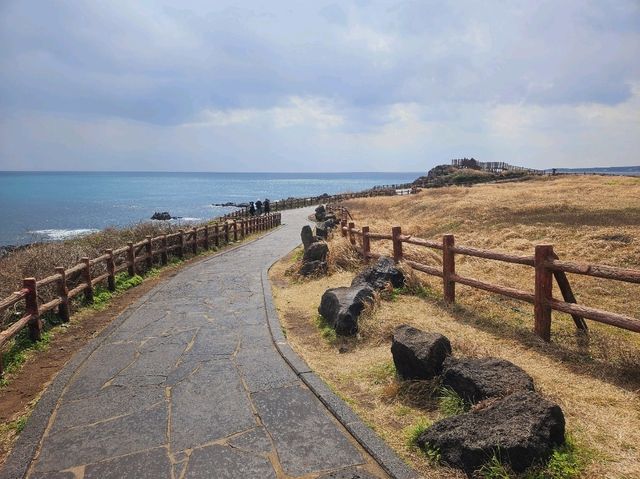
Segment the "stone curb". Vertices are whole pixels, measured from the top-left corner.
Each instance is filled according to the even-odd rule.
[[[35,456],[52,414],[61,395],[68,382],[75,372],[115,329],[125,321],[140,307],[157,293],[156,286],[129,306],[94,338],[78,351],[72,357],[63,367],[43,393],[29,418],[25,427],[20,434],[5,463],[0,470],[0,479],[15,479],[24,478],[32,461]],[[247,246],[271,234],[283,226],[279,226],[249,241],[208,256],[186,268],[187,269],[198,264]]]
[[[347,429],[358,442],[378,463],[393,479],[416,479],[421,476],[409,466],[372,430],[366,425],[360,419],[346,403],[333,392],[326,384],[289,345],[282,331],[278,313],[274,304],[268,276],[268,272],[278,259],[262,270],[262,285],[269,328],[276,348],[292,369],[342,425]]]

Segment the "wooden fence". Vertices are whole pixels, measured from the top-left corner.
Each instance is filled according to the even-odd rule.
[[[270,202],[270,211],[274,212],[311,206],[315,206],[319,204],[334,203],[350,199],[380,196],[390,196],[398,194],[407,194],[406,192],[402,193],[391,190],[386,187],[380,187],[376,186],[371,189],[353,193],[345,193],[333,195],[324,195],[302,198],[289,198]],[[232,212],[225,214],[222,218],[226,219],[251,218],[248,208],[240,208]],[[412,189],[410,184],[404,188]]]
[[[360,252],[367,263],[370,258],[379,258],[381,255],[372,251],[371,244],[373,240],[392,241],[393,257],[396,262],[403,261],[414,270],[442,278],[444,300],[448,305],[456,302],[456,283],[534,304],[534,332],[545,341],[550,341],[552,311],[559,311],[571,315],[577,328],[582,331],[587,331],[586,318],[635,332],[640,332],[640,319],[591,307],[578,305],[566,273],[582,275],[630,283],[640,284],[640,270],[629,269],[595,264],[587,264],[560,260],[550,244],[535,245],[534,255],[525,256],[496,251],[457,245],[453,234],[444,235],[441,241],[428,240],[403,234],[400,226],[394,226],[389,234],[371,232],[368,225],[358,229],[353,221],[348,220],[349,214],[345,207],[338,206],[332,208],[341,218],[341,231]],[[455,255],[465,255],[508,263],[534,267],[535,275],[533,292],[493,284],[456,274]],[[403,243],[442,251],[442,267],[440,268],[403,258]],[[557,284],[564,300],[555,299],[552,294],[554,278]],[[360,238],[360,246],[355,238]]]
[[[68,322],[70,315],[70,300],[81,293],[87,302],[92,302],[96,285],[105,284],[109,291],[116,291],[116,273],[127,271],[129,276],[135,276],[141,267],[138,263],[143,263],[145,268],[150,269],[157,260],[162,265],[167,265],[170,254],[182,258],[189,252],[195,255],[200,247],[206,250],[243,239],[251,234],[268,230],[281,225],[281,212],[267,215],[257,216],[242,220],[225,221],[220,224],[206,225],[153,238],[149,236],[137,243],[130,242],[121,248],[106,250],[103,255],[95,258],[82,258],[80,263],[67,269],[60,267],[55,268],[55,274],[39,280],[35,278],[25,278],[21,289],[8,297],[0,300],[0,315],[10,308],[15,308],[24,313],[19,319],[0,332],[0,377],[3,373],[2,356],[2,347],[24,328],[28,327],[30,339],[34,341],[40,341],[43,327],[42,315],[57,308],[57,312],[62,322]],[[48,286],[55,286],[54,298],[42,304],[38,290]],[[69,289],[72,278],[79,279],[78,284]],[[19,307],[20,301],[24,301],[24,307]]]

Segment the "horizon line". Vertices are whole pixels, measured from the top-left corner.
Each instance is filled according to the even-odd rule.
[[[0,170],[0,173],[205,173],[228,174],[332,174],[355,173],[419,173],[422,171],[376,171],[327,171],[323,172],[319,171],[199,171],[195,170],[191,171],[152,170]]]

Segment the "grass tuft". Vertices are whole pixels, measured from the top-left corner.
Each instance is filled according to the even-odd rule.
[[[469,408],[462,397],[459,396],[456,392],[449,388],[445,387],[441,387],[438,391],[438,410],[446,417],[454,416],[466,412]]]
[[[584,447],[579,446],[572,435],[567,435],[563,445],[555,449],[551,456],[545,465],[531,468],[525,474],[523,479],[575,479],[582,476],[582,474],[592,459],[592,453]]]
[[[430,421],[425,418],[420,418],[419,422],[407,428],[406,433],[406,443],[407,447],[414,449],[419,447],[417,443],[419,438],[432,424]]]
[[[510,469],[502,462],[499,452],[492,456],[492,458],[479,469],[474,475],[482,479],[511,479],[512,475]]]
[[[322,337],[327,343],[332,344],[337,340],[337,335],[335,329],[325,320],[326,319],[319,314],[316,317],[316,325],[319,330]]]

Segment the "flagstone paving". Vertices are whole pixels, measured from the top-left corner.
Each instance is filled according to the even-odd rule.
[[[99,340],[99,346],[79,365],[63,388],[26,476],[33,479],[76,478],[166,478],[175,479],[208,478],[380,478],[387,477],[373,460],[310,391],[275,349],[268,326],[262,280],[264,268],[299,244],[299,233],[311,209],[284,212],[283,227],[252,243],[198,263],[156,288],[128,318]]]

